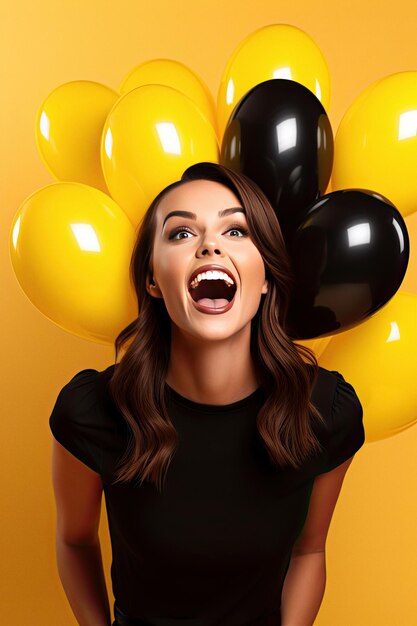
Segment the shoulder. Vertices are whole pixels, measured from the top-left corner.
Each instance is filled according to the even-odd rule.
[[[335,372],[319,366],[318,374],[312,392],[312,400],[319,410],[326,414],[330,414],[338,378],[335,376]]]
[[[62,387],[57,396],[56,406],[69,418],[75,420],[84,414],[90,413],[92,416],[95,410],[103,408],[103,404],[106,400],[107,384],[113,370],[114,366],[111,366],[102,371],[95,370],[90,368],[79,371]]]
[[[322,414],[325,420],[325,453],[323,471],[329,471],[351,457],[361,448],[365,441],[365,434],[363,422],[363,407],[354,387],[339,371],[326,369],[321,367],[319,373],[313,393],[312,399]]]
[[[77,373],[62,387],[57,396],[49,421],[53,434],[55,434],[54,430],[63,431],[71,425],[85,421],[91,421],[94,417],[96,413],[98,395],[97,392],[97,383],[98,371],[93,369],[86,369]]]
[[[58,396],[63,404],[70,405],[76,402],[84,402],[90,398],[95,393],[98,371],[94,369],[84,369],[75,374],[68,382],[67,381],[59,392]]]
[[[341,418],[357,420],[359,416],[362,420],[363,410],[362,405],[354,387],[345,378],[339,371],[326,369],[319,365],[319,372],[312,393],[312,401],[326,414],[328,426],[338,427]]]
[[[111,449],[122,420],[111,409],[107,393],[107,384],[112,366],[105,370],[85,369],[78,372],[60,389],[49,418],[49,425],[54,438],[75,456],[96,472],[102,473],[105,463],[106,450]]]

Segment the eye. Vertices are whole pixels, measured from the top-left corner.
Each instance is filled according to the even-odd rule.
[[[230,227],[227,232],[231,231],[229,230],[235,230],[240,231],[244,234],[242,235],[245,236],[249,235],[249,230],[244,227],[238,224],[235,224]]]
[[[185,232],[192,233],[192,231],[186,227],[185,226],[174,229],[173,232],[172,230],[169,236],[169,240],[172,240],[176,238],[176,235],[182,232]]]
[[[188,227],[184,226],[180,226],[172,231],[169,236],[169,240],[180,240],[175,237],[182,232],[187,232],[192,234],[192,231]],[[224,232],[235,231],[237,230],[242,232],[244,237],[250,234],[246,228],[239,224],[233,224]],[[181,237],[180,239],[185,239]]]

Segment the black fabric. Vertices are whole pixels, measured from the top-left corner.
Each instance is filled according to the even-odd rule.
[[[112,626],[153,626],[148,622],[146,622],[140,619],[133,619],[125,615],[115,604],[114,609],[114,614],[115,620]]]
[[[124,419],[111,399],[107,384],[116,366],[112,365],[100,373],[92,368],[80,371],[60,391],[49,420],[53,436],[77,458],[100,475],[103,482],[113,557],[111,571],[114,597],[118,608],[126,618],[141,620],[155,626],[279,626],[282,585],[288,568],[292,547],[305,522],[315,477],[334,468],[353,455],[364,443],[361,403],[353,388],[340,373],[321,368],[311,399],[325,417],[325,426],[313,426],[324,448],[322,453],[311,457],[300,470],[275,468],[271,463],[256,429],[256,415],[263,401],[263,392],[259,389],[247,397],[226,406],[196,403],[167,386],[167,396],[170,415],[179,436],[179,445],[169,468],[163,494],[149,483],[112,485],[115,467],[127,444],[128,432]]]

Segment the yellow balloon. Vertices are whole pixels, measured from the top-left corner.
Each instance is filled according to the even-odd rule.
[[[118,99],[120,95],[106,86],[95,82],[80,80],[63,84],[50,93],[39,108],[36,120],[36,142],[39,153],[49,172],[58,180],[84,183],[107,192],[100,161],[100,145],[102,129],[109,111]]]
[[[417,251],[417,212],[414,213],[406,217],[405,221],[409,238],[410,253],[410,257],[406,272],[401,286],[402,290],[408,291],[417,294],[417,264],[414,255]]]
[[[217,133],[217,127],[216,108],[213,96],[204,81],[194,72],[183,63],[169,59],[159,58],[147,61],[135,67],[124,79],[119,88],[119,92],[123,95],[131,91],[136,88],[149,84],[158,84],[168,86],[176,89],[191,99],[208,119]]]
[[[375,314],[365,321],[351,329],[333,336],[328,346],[319,359],[320,365],[328,369],[340,371],[348,382],[353,385],[363,406],[366,441],[370,442],[387,438],[412,426],[417,420],[417,386],[416,382],[417,364],[417,295],[400,290],[390,301]]]
[[[390,75],[369,86],[354,102],[346,112],[339,126],[335,139],[335,152],[332,179],[333,189],[360,188],[372,190],[388,198],[404,217],[417,210],[416,177],[417,147],[417,71],[411,71]]]
[[[94,188],[79,183],[59,182],[43,187],[27,198],[19,208],[13,220],[9,234],[11,262],[18,281],[23,291],[35,307],[49,319],[63,329],[81,337],[105,344],[112,344],[117,334],[137,317],[137,300],[129,279],[129,264],[135,236],[131,223],[120,207],[109,196]]]
[[[325,350],[331,340],[331,336],[327,336],[325,337],[319,337],[311,339],[297,340],[294,342],[298,345],[302,345],[307,347],[312,350],[315,354],[317,360]],[[304,358],[303,356],[303,360],[307,360]]]
[[[325,109],[329,110],[331,88],[330,75],[326,61],[321,51],[315,42],[303,31],[293,26],[284,24],[273,24],[257,30],[242,41],[230,57],[223,72],[219,89],[217,103],[217,114],[219,130],[219,136],[222,138],[231,113],[238,102],[251,88],[264,81],[276,78],[291,79],[307,87],[321,102]]]
[[[186,168],[199,161],[219,162],[219,147],[215,131],[208,120],[190,99],[175,89],[161,85],[145,85],[126,94],[118,101],[111,111],[104,125],[101,148],[101,158],[105,179],[111,195],[127,214],[136,228],[153,198],[167,185],[179,179]]]

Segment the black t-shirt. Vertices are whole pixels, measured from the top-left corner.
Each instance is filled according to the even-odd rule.
[[[112,548],[111,576],[116,606],[126,615],[144,620],[156,626],[206,626],[279,625],[282,587],[289,563],[292,547],[304,524],[315,477],[334,468],[352,456],[365,443],[361,404],[353,388],[339,372],[321,368],[311,399],[326,420],[326,426],[313,424],[325,451],[309,459],[301,470],[273,468],[256,427],[256,415],[263,401],[261,388],[239,401],[226,405],[211,405],[194,402],[166,386],[170,416],[179,436],[179,445],[169,467],[163,493],[147,482],[111,485],[116,464],[127,446],[127,430],[124,419],[111,398],[108,383],[115,364],[100,372],[90,368],[77,373],[60,391],[49,421],[53,436],[72,454],[102,477]]]

